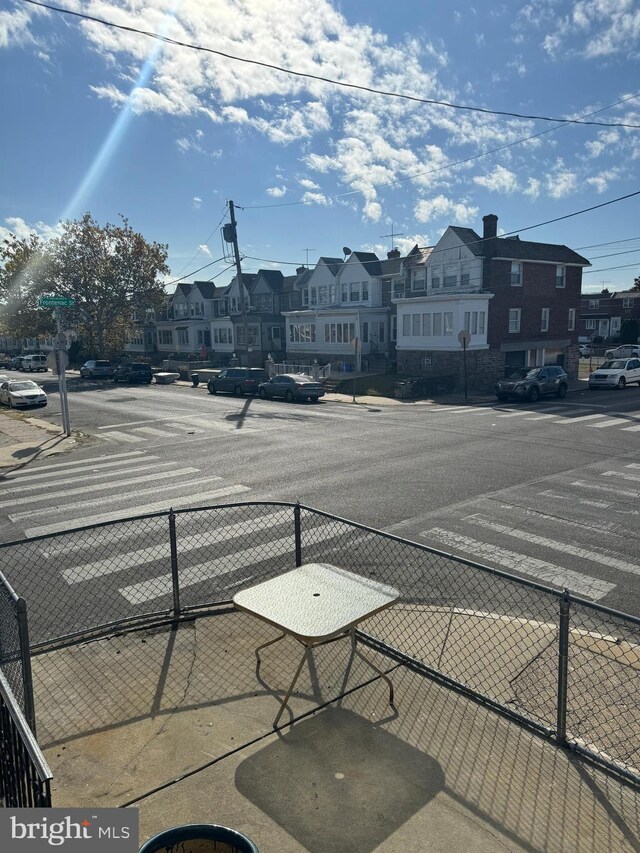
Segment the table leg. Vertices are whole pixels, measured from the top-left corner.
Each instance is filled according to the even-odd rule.
[[[257,660],[257,669],[259,669],[261,661],[259,653],[261,650],[282,640],[286,635],[284,631],[280,636],[276,638],[266,642],[256,648],[255,653]]]
[[[303,666],[307,659],[311,647],[305,645],[305,651],[289,688],[283,700],[279,711],[273,723],[273,727],[276,728],[278,722],[288,702],[301,672]]]
[[[351,628],[350,631],[352,650],[353,655],[357,655],[379,674],[386,682],[389,688],[389,704],[394,708],[394,690],[393,685],[389,677],[375,664],[358,649],[356,639],[355,628]]]

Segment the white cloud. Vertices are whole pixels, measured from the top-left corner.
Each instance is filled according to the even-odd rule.
[[[284,196],[286,194],[287,190],[286,186],[281,186],[279,187],[275,186],[266,189],[266,193],[271,196],[276,198]]]
[[[552,31],[547,33],[543,41],[543,48],[553,56],[565,55],[569,53],[578,53],[588,59],[598,58],[620,53],[636,57],[640,39],[640,7],[636,0],[573,0],[570,11],[561,10],[562,17],[553,16],[554,24]]]
[[[198,247],[199,252],[204,255],[209,257],[211,256],[211,252],[206,244],[199,244]]]
[[[538,178],[529,177],[527,183],[527,187],[523,190],[523,194],[534,199],[538,198],[540,191],[541,182]]]
[[[4,221],[7,227],[0,225],[0,242],[9,238],[12,233],[19,239],[28,239],[31,234],[35,234],[44,240],[49,240],[61,236],[62,232],[62,227],[60,223],[54,226],[49,225],[41,221],[36,222],[34,225],[29,225],[22,217],[6,217]]]
[[[556,199],[563,198],[576,190],[578,185],[576,174],[565,168],[563,163],[560,159],[554,167],[551,173],[546,176],[546,187],[549,196]]]
[[[202,199],[197,196],[193,196],[192,201],[194,208],[198,209],[201,207]]]
[[[610,182],[619,178],[619,172],[615,169],[611,169],[599,173],[586,179],[586,183],[594,188],[599,193],[605,192],[608,188]]]
[[[464,225],[471,224],[478,216],[478,208],[461,202],[454,202],[443,195],[439,195],[433,198],[420,200],[414,208],[414,215],[417,221],[426,222],[447,217],[453,224]]]
[[[506,193],[512,193],[518,189],[518,182],[515,174],[502,166],[498,165],[494,169],[490,174],[483,176],[477,176],[473,178],[474,183],[491,191]]]
[[[298,183],[303,187],[311,190],[320,189],[319,185],[315,183],[309,179],[298,179]]]
[[[303,195],[301,200],[306,204],[315,204],[325,206],[331,206],[332,202],[328,197],[321,193],[316,192],[312,192],[306,191]]]

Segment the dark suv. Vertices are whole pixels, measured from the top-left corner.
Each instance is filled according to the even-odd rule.
[[[151,366],[147,363],[131,362],[133,363],[123,363],[116,366],[113,372],[113,378],[114,382],[124,381],[131,383],[143,383],[150,384],[153,377]]]
[[[260,383],[268,381],[269,377],[266,371],[260,368],[233,367],[224,369],[216,376],[209,379],[207,386],[210,395],[219,392],[229,392],[239,396],[246,394],[256,394]]]
[[[541,395],[553,394],[560,398],[565,398],[568,386],[568,377],[562,367],[554,365],[548,365],[543,367],[529,368],[524,367],[518,369],[504,380],[497,382],[495,389],[498,400],[504,401],[510,398],[525,399],[531,402],[537,401]]]

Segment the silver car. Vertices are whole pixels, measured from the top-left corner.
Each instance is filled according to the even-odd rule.
[[[636,358],[624,359],[615,359],[604,362],[596,371],[590,374],[588,382],[590,391],[599,388],[615,388],[620,390],[630,383],[637,382],[640,386],[640,359]]]
[[[274,376],[271,380],[262,383],[259,387],[258,394],[262,399],[273,398],[282,398],[289,403],[298,400],[317,402],[320,397],[324,396],[325,392],[321,383],[315,380],[310,376],[303,374],[283,374]]]
[[[0,383],[0,402],[12,408],[24,408],[32,406],[42,407],[47,405],[47,396],[43,389],[32,380],[8,380]]]

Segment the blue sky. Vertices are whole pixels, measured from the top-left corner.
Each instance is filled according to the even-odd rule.
[[[481,233],[483,214],[497,213],[501,232],[523,229],[640,190],[640,129],[557,124],[446,108],[345,88],[182,47],[14,0],[0,0],[0,72],[5,130],[0,136],[0,238],[8,233],[54,235],[61,221],[89,211],[100,223],[117,222],[121,213],[148,239],[168,244],[172,278],[230,280],[221,245],[220,228],[228,198],[235,201],[243,269],[277,268],[286,273],[323,255],[342,256],[342,246],[386,254],[392,228],[400,250],[435,243],[448,224],[472,227]],[[640,126],[640,0],[542,0],[472,3],[449,0],[396,0],[393,4],[364,0],[57,0],[55,6],[232,55],[363,86],[485,109],[553,117],[580,118],[599,110],[588,120]],[[590,258],[594,270],[584,275],[585,290],[627,289],[640,272],[640,195],[588,213],[521,233],[524,239],[563,243]]]

